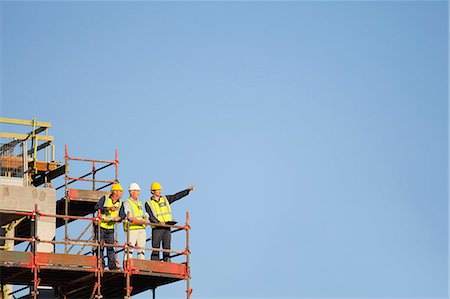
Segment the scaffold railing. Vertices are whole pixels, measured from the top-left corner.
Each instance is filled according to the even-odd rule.
[[[36,205],[34,211],[20,211],[0,210],[0,214],[13,214],[27,217],[31,220],[30,237],[26,238],[14,237],[0,237],[0,240],[10,240],[30,243],[30,251],[0,251],[0,264],[2,268],[5,264],[18,263],[22,267],[29,269],[32,273],[32,278],[30,282],[32,298],[38,298],[42,275],[41,269],[49,269],[63,271],[75,270],[94,274],[91,280],[92,288],[89,298],[102,298],[102,278],[106,272],[113,272],[124,277],[125,281],[124,290],[124,298],[131,298],[133,288],[131,280],[133,275],[148,274],[168,275],[186,281],[186,298],[190,298],[192,291],[190,284],[190,258],[189,235],[190,230],[189,217],[189,212],[186,212],[186,221],[184,225],[171,225],[147,222],[146,225],[170,228],[171,233],[185,231],[185,247],[181,250],[169,250],[157,248],[132,246],[129,242],[129,231],[126,232],[125,242],[121,244],[105,244],[96,239],[92,240],[70,239],[61,241],[40,239],[37,233],[38,220],[42,217],[59,218],[88,221],[100,228],[99,224],[101,217],[100,213],[95,217],[84,217],[41,213]],[[125,251],[124,258],[133,249],[138,249],[146,251],[169,252],[172,258],[182,256],[186,257],[183,262],[177,263],[135,259],[128,257],[124,263],[123,271],[105,270],[102,264],[100,251],[107,247],[114,247],[116,252]],[[56,245],[75,245],[92,247],[91,255],[76,255],[56,252]],[[36,246],[40,243],[54,244],[55,252],[38,252]],[[0,283],[15,281],[10,277],[2,277]],[[153,288],[153,295],[156,288]],[[64,298],[68,294],[63,294]]]
[[[118,181],[118,167],[119,163],[118,156],[118,149],[115,150],[115,160],[94,159],[75,157],[69,156],[69,148],[67,144],[65,146],[65,165],[64,184],[54,189],[58,190],[64,187],[64,213],[59,213],[69,216],[69,202],[79,193],[79,189],[72,189],[68,186],[76,182],[85,183],[90,183],[89,188],[84,188],[84,190],[97,191],[101,190],[109,186]],[[90,170],[86,173],[80,176],[69,175],[71,161],[77,161],[85,163],[86,162],[90,164]],[[114,165],[114,179],[99,179],[97,175],[105,169]],[[68,233],[68,223],[74,219],[66,217],[64,220],[65,240],[69,242]],[[68,253],[72,247],[65,246],[65,252]],[[94,213],[93,209],[92,211],[85,211],[85,214]],[[92,232],[91,237],[94,235]]]
[[[0,117],[0,123],[9,126],[14,126],[13,132],[0,132],[0,176],[3,180],[3,184],[10,185],[26,186],[32,184],[36,186],[44,183],[51,184],[51,179],[58,175],[56,170],[60,163],[54,160],[54,155],[55,151],[53,141],[53,137],[47,134],[52,125],[48,122],[37,121],[36,118],[29,120],[23,120]],[[16,125],[30,127],[30,131],[27,133],[20,132],[22,129]],[[41,152],[40,156],[41,160],[38,159],[38,152]]]
[[[64,187],[69,188],[67,186],[76,182],[89,182],[93,185],[88,189],[93,190],[101,190],[109,186],[118,180],[118,167],[119,163],[118,156],[118,149],[115,150],[115,159],[113,160],[94,159],[75,157],[71,157],[69,154],[69,150],[68,145],[65,145],[65,163],[66,167],[65,180],[65,184],[56,188],[56,190]],[[69,167],[70,161],[90,162],[91,166],[91,170],[85,174],[78,177],[74,177],[69,175]],[[114,179],[110,180],[100,179],[96,178],[97,173],[111,166],[115,166],[115,170]],[[96,183],[101,183],[104,185],[100,187],[96,187]],[[100,168],[97,164],[101,164]]]

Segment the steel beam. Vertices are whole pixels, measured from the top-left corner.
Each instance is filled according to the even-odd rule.
[[[45,174],[41,174],[40,176],[33,178],[33,180],[32,184],[37,187],[38,186],[42,185],[45,181],[45,178],[47,178],[47,181],[51,181],[56,178],[64,174],[65,172],[65,165],[63,165]]]
[[[0,149],[0,151],[2,151],[6,148],[10,147],[14,147],[15,146],[23,140],[14,140],[10,142],[1,146]],[[45,131],[46,128],[42,127],[38,128],[34,131],[34,134],[38,134],[44,131]],[[31,136],[33,133],[33,131],[32,131],[27,134],[27,135]],[[32,153],[28,153],[29,156]]]
[[[14,138],[23,140],[28,138],[31,136],[27,134],[16,133],[0,132],[0,138],[7,138],[14,139]],[[38,135],[36,135],[35,138],[37,140],[52,141],[54,140],[53,136],[47,135],[42,135],[44,136]]]

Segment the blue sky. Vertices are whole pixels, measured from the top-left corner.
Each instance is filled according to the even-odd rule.
[[[57,159],[63,161],[64,144],[68,144],[73,156],[113,160],[115,147],[119,152],[119,179],[125,185],[135,181],[147,190],[140,196],[144,202],[149,196],[148,186],[155,180],[162,183],[168,195],[194,184],[198,189],[187,198],[174,204],[175,217],[182,220],[187,209],[192,217],[192,282],[195,298],[323,297],[448,298],[448,1],[385,1],[193,2],[74,2],[2,1],[1,6],[1,115],[5,117],[51,121],[55,138]],[[157,289],[161,297],[182,297],[184,284]]]

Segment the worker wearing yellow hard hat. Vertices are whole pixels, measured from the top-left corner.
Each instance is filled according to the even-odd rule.
[[[186,196],[195,189],[195,185],[189,186],[188,188],[173,195],[162,195],[162,186],[157,182],[153,182],[150,187],[152,195],[150,199],[145,204],[145,209],[151,223],[160,224],[169,224],[169,225],[177,223],[173,221],[172,212],[170,204]],[[152,225],[152,248],[160,248],[162,242],[162,248],[170,251],[171,235],[170,227],[164,227]],[[159,251],[152,251],[151,258],[153,260],[160,260]],[[163,261],[170,262],[170,252],[163,252]]]
[[[95,239],[106,244],[115,244],[114,235],[114,228],[116,223],[119,222],[125,218],[122,203],[120,200],[123,193],[123,187],[118,183],[114,183],[111,188],[111,193],[107,196],[101,197],[94,207],[94,211],[101,211],[100,228],[94,227]],[[110,247],[106,247],[108,262],[108,268],[111,270],[121,269],[116,266],[116,256],[114,247]],[[104,259],[104,248],[101,248],[100,255],[103,265],[104,269],[106,266]],[[98,230],[100,230],[100,236],[98,236]]]
[[[116,183],[112,185],[111,190],[112,191],[123,191],[123,190],[122,186],[118,183]]]
[[[162,188],[161,184],[157,182],[153,182],[151,185],[151,191],[160,190],[162,190]]]

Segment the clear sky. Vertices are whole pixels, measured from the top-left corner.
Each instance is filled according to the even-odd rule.
[[[183,221],[186,209],[191,213],[192,283],[194,298],[300,298],[321,297],[448,298],[448,1],[372,1],[207,2],[110,2],[2,1],[1,6],[1,117],[52,121],[57,160],[63,161],[64,144],[68,144],[73,156],[113,160],[115,147],[119,152],[119,179],[125,186],[135,181],[145,188],[140,197],[144,202],[150,195],[149,186],[152,181],[160,181],[166,194],[172,194],[192,184],[197,184],[197,190],[173,206],[175,217]],[[159,288],[157,294],[163,298],[184,296],[184,283]]]

